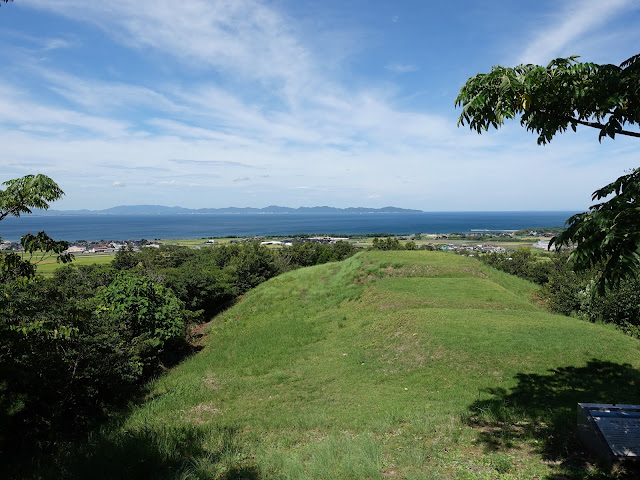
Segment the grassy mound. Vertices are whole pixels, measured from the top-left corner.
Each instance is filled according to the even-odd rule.
[[[637,403],[640,391],[640,343],[608,327],[546,313],[537,303],[535,285],[484,266],[473,259],[436,252],[364,252],[346,261],[290,272],[261,285],[213,323],[205,349],[156,382],[143,405],[133,410],[121,425],[94,437],[82,455],[88,459],[70,467],[77,476],[143,478],[311,479],[454,478],[470,479],[575,478],[623,476],[625,472],[602,473],[591,461],[575,438],[575,407],[577,401]]]

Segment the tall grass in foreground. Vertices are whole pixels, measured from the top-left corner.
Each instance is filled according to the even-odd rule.
[[[639,342],[609,328],[547,313],[533,301],[536,286],[464,257],[433,252],[367,252],[342,262],[294,271],[268,281],[247,294],[240,303],[214,320],[205,349],[154,383],[144,403],[133,409],[120,423],[93,435],[82,451],[60,459],[60,469],[70,478],[327,479],[439,478],[498,479],[622,478],[629,473],[603,471],[584,451],[576,439],[574,414],[576,401],[637,403],[640,393]]]

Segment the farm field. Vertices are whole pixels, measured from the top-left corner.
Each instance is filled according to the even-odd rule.
[[[109,264],[113,259],[116,254],[104,253],[100,253],[98,254],[75,254],[73,262],[74,265]],[[54,256],[44,260],[37,265],[37,273],[45,276],[51,276],[55,270],[64,264],[57,262]]]
[[[144,402],[110,428],[93,437],[69,471],[80,477],[105,478],[346,479],[542,479],[625,478],[625,471],[602,471],[577,440],[575,421],[576,402],[637,403],[640,381],[639,342],[609,327],[547,313],[538,303],[535,285],[492,269],[471,258],[434,252],[367,251],[342,262],[301,269],[277,277],[253,289],[238,304],[213,320],[207,331],[202,350],[151,385]]]
[[[460,245],[464,244],[471,245],[485,243],[510,248],[516,248],[522,246],[529,247],[540,240],[548,240],[548,238],[542,237],[522,237],[505,240],[495,240],[469,239],[465,240],[436,238],[436,236],[424,236],[419,240],[413,240],[418,246],[431,244],[438,245],[449,245],[447,244]],[[161,244],[185,246],[193,247],[200,246],[205,246],[208,239],[203,238],[199,239],[183,239],[161,240],[158,242]],[[373,237],[363,236],[350,236],[349,240],[358,246],[365,248],[370,247],[373,241]],[[221,245],[228,244],[239,239],[226,237],[224,238],[212,238],[216,245]],[[266,237],[262,240],[284,240],[286,237],[275,236],[277,237]],[[401,243],[406,243],[406,240],[401,240]]]

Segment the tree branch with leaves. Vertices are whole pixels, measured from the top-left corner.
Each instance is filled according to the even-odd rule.
[[[61,188],[49,177],[41,174],[28,175],[1,183],[7,188],[0,191],[0,221],[9,216],[19,217],[22,213],[31,213],[34,208],[47,210],[50,203],[61,198],[64,194]],[[24,253],[20,255],[12,252],[0,255],[0,280],[4,281],[21,277],[30,278],[35,275],[37,263],[55,254],[57,261],[64,263],[72,261],[74,255],[64,252],[69,246],[69,242],[52,240],[44,231],[34,235],[28,233],[20,238]]]
[[[569,128],[576,132],[578,124],[599,129],[599,140],[607,136],[614,139],[617,134],[640,138],[640,132],[627,127],[637,126],[640,122],[640,55],[635,55],[618,66],[609,64],[579,63],[576,56],[552,60],[546,67],[529,64],[509,68],[495,65],[490,73],[477,75],[467,80],[454,103],[463,108],[458,120],[458,126],[468,124],[471,129],[481,133],[491,127],[498,128],[503,125],[506,119],[514,119],[519,115],[521,125],[538,135],[538,144],[547,144],[558,133],[564,132]]]
[[[569,128],[576,132],[578,125],[599,129],[598,141],[609,136],[612,140],[618,135],[640,138],[640,53],[615,66],[610,64],[580,63],[577,56],[552,60],[546,67],[529,64],[509,68],[496,65],[488,74],[479,74],[467,80],[454,103],[462,107],[457,126],[466,125],[480,134],[491,127],[498,128],[508,119],[520,118],[521,125],[538,136],[537,141],[541,146],[549,143],[557,133],[563,133]],[[575,247],[571,254],[577,269],[600,268],[597,284],[599,292],[617,287],[623,278],[637,276],[640,270],[640,169],[636,169],[593,193],[592,200],[604,200],[591,206],[588,211],[573,216],[566,221],[567,230],[553,238],[549,245],[555,244],[557,248]]]

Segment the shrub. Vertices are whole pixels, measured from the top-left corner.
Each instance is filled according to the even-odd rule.
[[[609,288],[602,294],[591,294],[595,289],[595,283],[591,281],[583,293],[580,307],[580,313],[591,321],[600,321],[614,324],[633,336],[640,337],[640,281],[636,278],[628,278],[621,281],[619,286],[614,289]]]
[[[538,284],[543,285],[549,281],[549,276],[554,268],[550,262],[544,262],[539,260],[532,252],[529,248],[522,247],[513,251],[505,253],[491,253],[480,256],[481,261],[495,268],[528,280]]]
[[[111,269],[97,268],[66,268],[52,279],[21,279],[0,284],[0,433],[0,454],[16,451],[28,452],[30,447],[76,436],[131,400],[140,385],[161,369],[162,363],[184,352],[186,327],[192,316],[169,289],[126,271],[118,274],[106,286],[97,285],[110,278]]]

